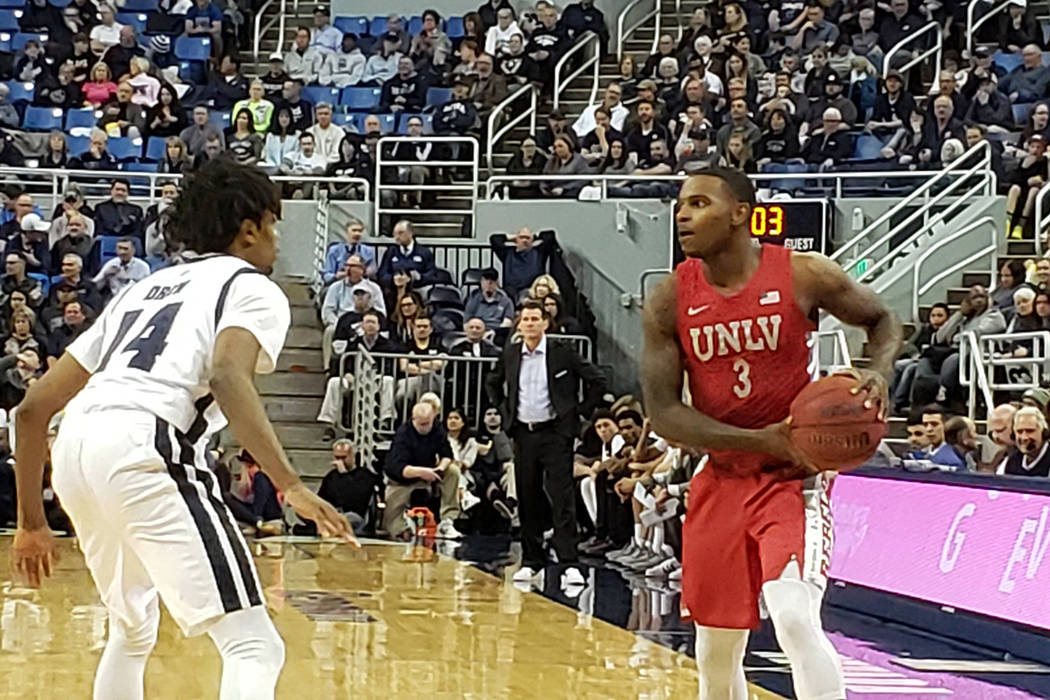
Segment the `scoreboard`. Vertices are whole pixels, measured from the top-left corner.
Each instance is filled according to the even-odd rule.
[[[763,242],[779,245],[802,252],[814,252],[825,253],[831,237],[828,225],[828,201],[823,199],[793,199],[758,203],[753,210],[750,227],[752,236]]]

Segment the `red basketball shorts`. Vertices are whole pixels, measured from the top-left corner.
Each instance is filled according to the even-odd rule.
[[[829,497],[830,479],[822,474],[807,480],[780,480],[768,472],[735,476],[706,464],[693,478],[689,488],[687,516],[683,527],[682,618],[703,626],[736,629],[757,628],[760,622],[761,587],[765,582],[779,578],[792,561],[797,561],[802,578],[824,589],[833,541]]]

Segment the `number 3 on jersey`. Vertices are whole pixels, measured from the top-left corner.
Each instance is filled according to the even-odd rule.
[[[748,362],[742,358],[738,358],[733,365],[733,369],[736,374],[736,382],[732,388],[733,392],[738,398],[743,399],[749,396],[752,390],[752,385],[750,377],[750,366]]]
[[[166,305],[151,317],[138,335],[124,346],[120,353],[135,351],[135,355],[128,361],[128,366],[148,372],[153,368],[157,358],[167,345],[166,338],[170,330],[172,323],[182,304],[179,302]],[[99,370],[104,369],[112,355],[142,313],[142,309],[126,312],[121,321],[115,337],[100,363]]]

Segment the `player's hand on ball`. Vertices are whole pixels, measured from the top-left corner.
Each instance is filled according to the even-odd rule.
[[[17,528],[12,547],[12,558],[14,569],[23,583],[33,588],[39,588],[43,577],[50,577],[54,565],[59,559],[56,541],[50,529],[46,526],[36,529]]]
[[[791,440],[790,418],[778,423],[771,424],[760,430],[760,447],[756,451],[776,458],[781,461],[794,465],[805,475],[817,474],[821,471],[819,467],[806,457]]]
[[[346,517],[326,501],[318,496],[303,484],[299,483],[284,493],[285,499],[302,518],[308,519],[316,523],[318,533],[324,537],[333,537],[342,539],[356,548],[360,546]]]
[[[854,395],[864,392],[868,395],[863,406],[867,409],[877,407],[879,420],[886,421],[889,401],[888,396],[888,384],[884,376],[877,372],[866,369],[848,368],[835,373],[851,377],[857,382],[851,391]]]

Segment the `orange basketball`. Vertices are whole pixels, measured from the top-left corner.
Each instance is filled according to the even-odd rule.
[[[878,417],[879,407],[864,408],[865,393],[850,394],[857,381],[849,376],[833,375],[809,384],[797,396],[791,404],[791,439],[794,445],[820,469],[843,472],[856,468],[873,456],[881,440],[887,434],[887,423]]]

